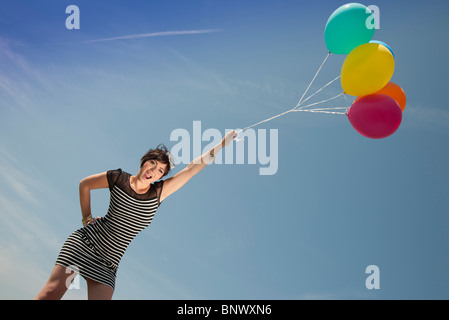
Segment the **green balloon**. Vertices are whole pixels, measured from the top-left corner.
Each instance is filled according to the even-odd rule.
[[[372,12],[364,5],[357,3],[350,3],[340,7],[334,11],[328,20],[325,29],[325,40],[327,48],[331,53],[338,54],[349,54],[353,49],[362,44],[367,43],[371,40],[374,35],[375,29],[373,26],[372,22],[374,18]]]

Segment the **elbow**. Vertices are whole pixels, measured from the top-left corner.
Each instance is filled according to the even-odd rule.
[[[89,189],[86,178],[82,179],[79,183],[79,188],[80,192],[85,190],[89,190]]]

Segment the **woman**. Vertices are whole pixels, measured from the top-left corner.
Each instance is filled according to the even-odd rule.
[[[231,142],[237,135],[236,131],[231,131],[223,138],[222,142],[192,162],[185,168],[174,176],[165,180],[159,180],[168,174],[172,166],[170,155],[165,147],[150,150],[142,157],[139,172],[135,175],[131,175],[119,169],[96,174],[83,179],[79,187],[83,227],[70,235],[64,244],[59,254],[54,268],[47,282],[35,299],[61,299],[74,277],[72,271],[78,273],[86,279],[88,290],[88,299],[111,299],[114,291],[115,281],[118,265],[128,245],[140,231],[144,229],[150,224],[159,205],[163,200],[176,191],[213,160],[216,153]],[[108,212],[104,217],[94,219],[91,214],[90,195],[90,189],[110,188],[111,197]]]

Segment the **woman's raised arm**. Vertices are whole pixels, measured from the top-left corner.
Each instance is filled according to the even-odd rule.
[[[160,198],[161,202],[167,197],[178,190],[194,176],[202,170],[208,164],[212,161],[214,156],[223,148],[229,144],[237,135],[237,132],[234,130],[227,133],[220,143],[202,155],[191,162],[188,166],[172,177],[164,181],[164,184]]]

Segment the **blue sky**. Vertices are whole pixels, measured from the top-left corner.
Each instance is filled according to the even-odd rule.
[[[65,238],[81,224],[77,183],[87,175],[117,168],[136,174],[141,155],[161,142],[172,148],[177,141],[170,141],[170,134],[179,127],[193,133],[193,121],[201,121],[202,130],[242,128],[294,107],[327,53],[324,38],[324,27],[329,15],[345,1],[60,1],[2,0],[0,8],[0,299],[32,299],[46,281]],[[212,164],[162,204],[152,224],[131,243],[119,267],[115,299],[447,299],[449,276],[449,175],[448,164],[449,113],[445,96],[448,70],[446,37],[448,4],[444,1],[412,2],[399,0],[364,3],[379,6],[381,23],[373,38],[387,43],[394,49],[396,68],[392,80],[406,91],[408,102],[400,129],[388,139],[371,140],[358,135],[344,115],[292,113],[255,128],[267,131],[278,129],[278,169],[275,175],[259,175],[260,164]],[[345,56],[330,56],[310,92],[338,76]],[[107,211],[109,197],[107,189],[92,191],[92,214],[102,217]],[[74,3],[80,8],[80,30],[67,30],[65,8]],[[365,268],[376,264],[380,270],[380,290],[367,290]],[[175,31],[181,34],[99,41],[92,40]],[[324,90],[317,99],[331,98],[342,91],[338,81]],[[85,282],[81,282],[81,289],[68,291],[66,299],[86,298]],[[336,99],[331,106],[345,106],[351,99]],[[204,32],[183,35],[192,29]],[[174,173],[186,166],[180,163]]]

